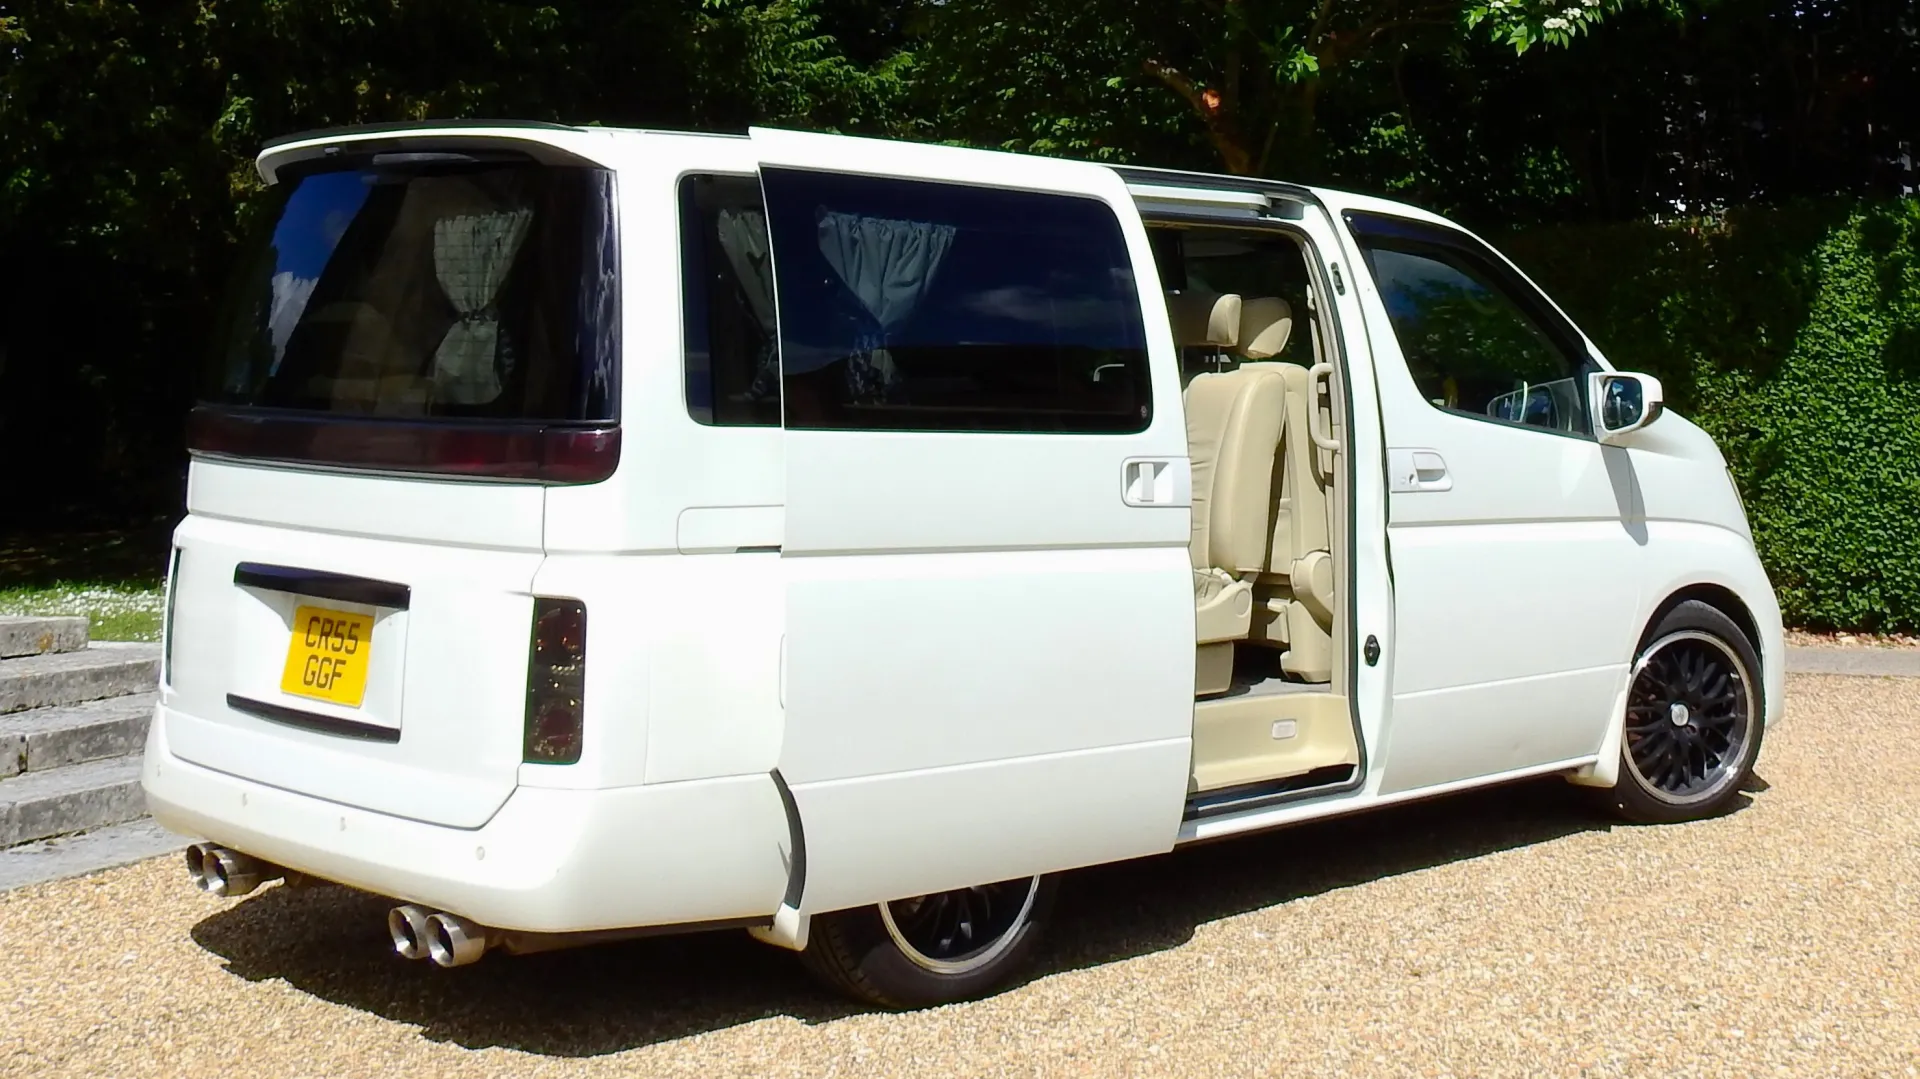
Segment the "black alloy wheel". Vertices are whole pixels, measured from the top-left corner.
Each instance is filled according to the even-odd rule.
[[[1620,778],[1611,792],[1614,809],[1630,819],[1647,822],[1670,822],[1711,816],[1727,806],[1750,776],[1757,757],[1764,724],[1759,664],[1751,641],[1722,611],[1698,601],[1687,601],[1666,614],[1652,632],[1633,666],[1622,733]]]

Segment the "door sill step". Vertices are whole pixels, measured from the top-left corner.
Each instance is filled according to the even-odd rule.
[[[1357,769],[1349,763],[1312,769],[1298,776],[1246,784],[1199,793],[1188,798],[1183,816],[1183,822],[1264,807],[1305,795],[1324,793],[1327,788],[1337,788],[1347,784],[1357,777]]]

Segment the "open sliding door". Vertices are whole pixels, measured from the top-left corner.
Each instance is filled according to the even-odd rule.
[[[786,448],[784,744],[778,761],[805,833],[801,913],[815,913],[1169,850],[1178,832],[1190,761],[1194,648],[1187,448],[1175,357],[1147,239],[1121,180],[1105,167],[956,149],[755,130],[775,270]]]

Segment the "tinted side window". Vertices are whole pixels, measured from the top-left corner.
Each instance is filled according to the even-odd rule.
[[[772,276],[765,216],[758,178],[733,176],[688,176],[679,184],[686,395],[690,414],[700,423],[731,426],[779,426],[781,421],[779,373]]]
[[[766,169],[762,174],[773,232],[787,426],[829,429],[1123,433],[1142,431],[1150,421],[1151,401],[1144,328],[1128,250],[1113,211],[1097,200],[944,184]]]
[[[1436,407],[1503,422],[1577,434],[1591,433],[1586,407],[1586,374],[1596,366],[1568,339],[1567,329],[1541,311],[1529,309],[1525,292],[1478,252],[1413,235],[1397,235],[1356,228],[1389,318],[1420,394]]]

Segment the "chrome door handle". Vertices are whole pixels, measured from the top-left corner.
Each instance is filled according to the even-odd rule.
[[[1451,476],[1443,457],[1433,449],[1388,449],[1389,492],[1400,493],[1450,490],[1452,486]]]

